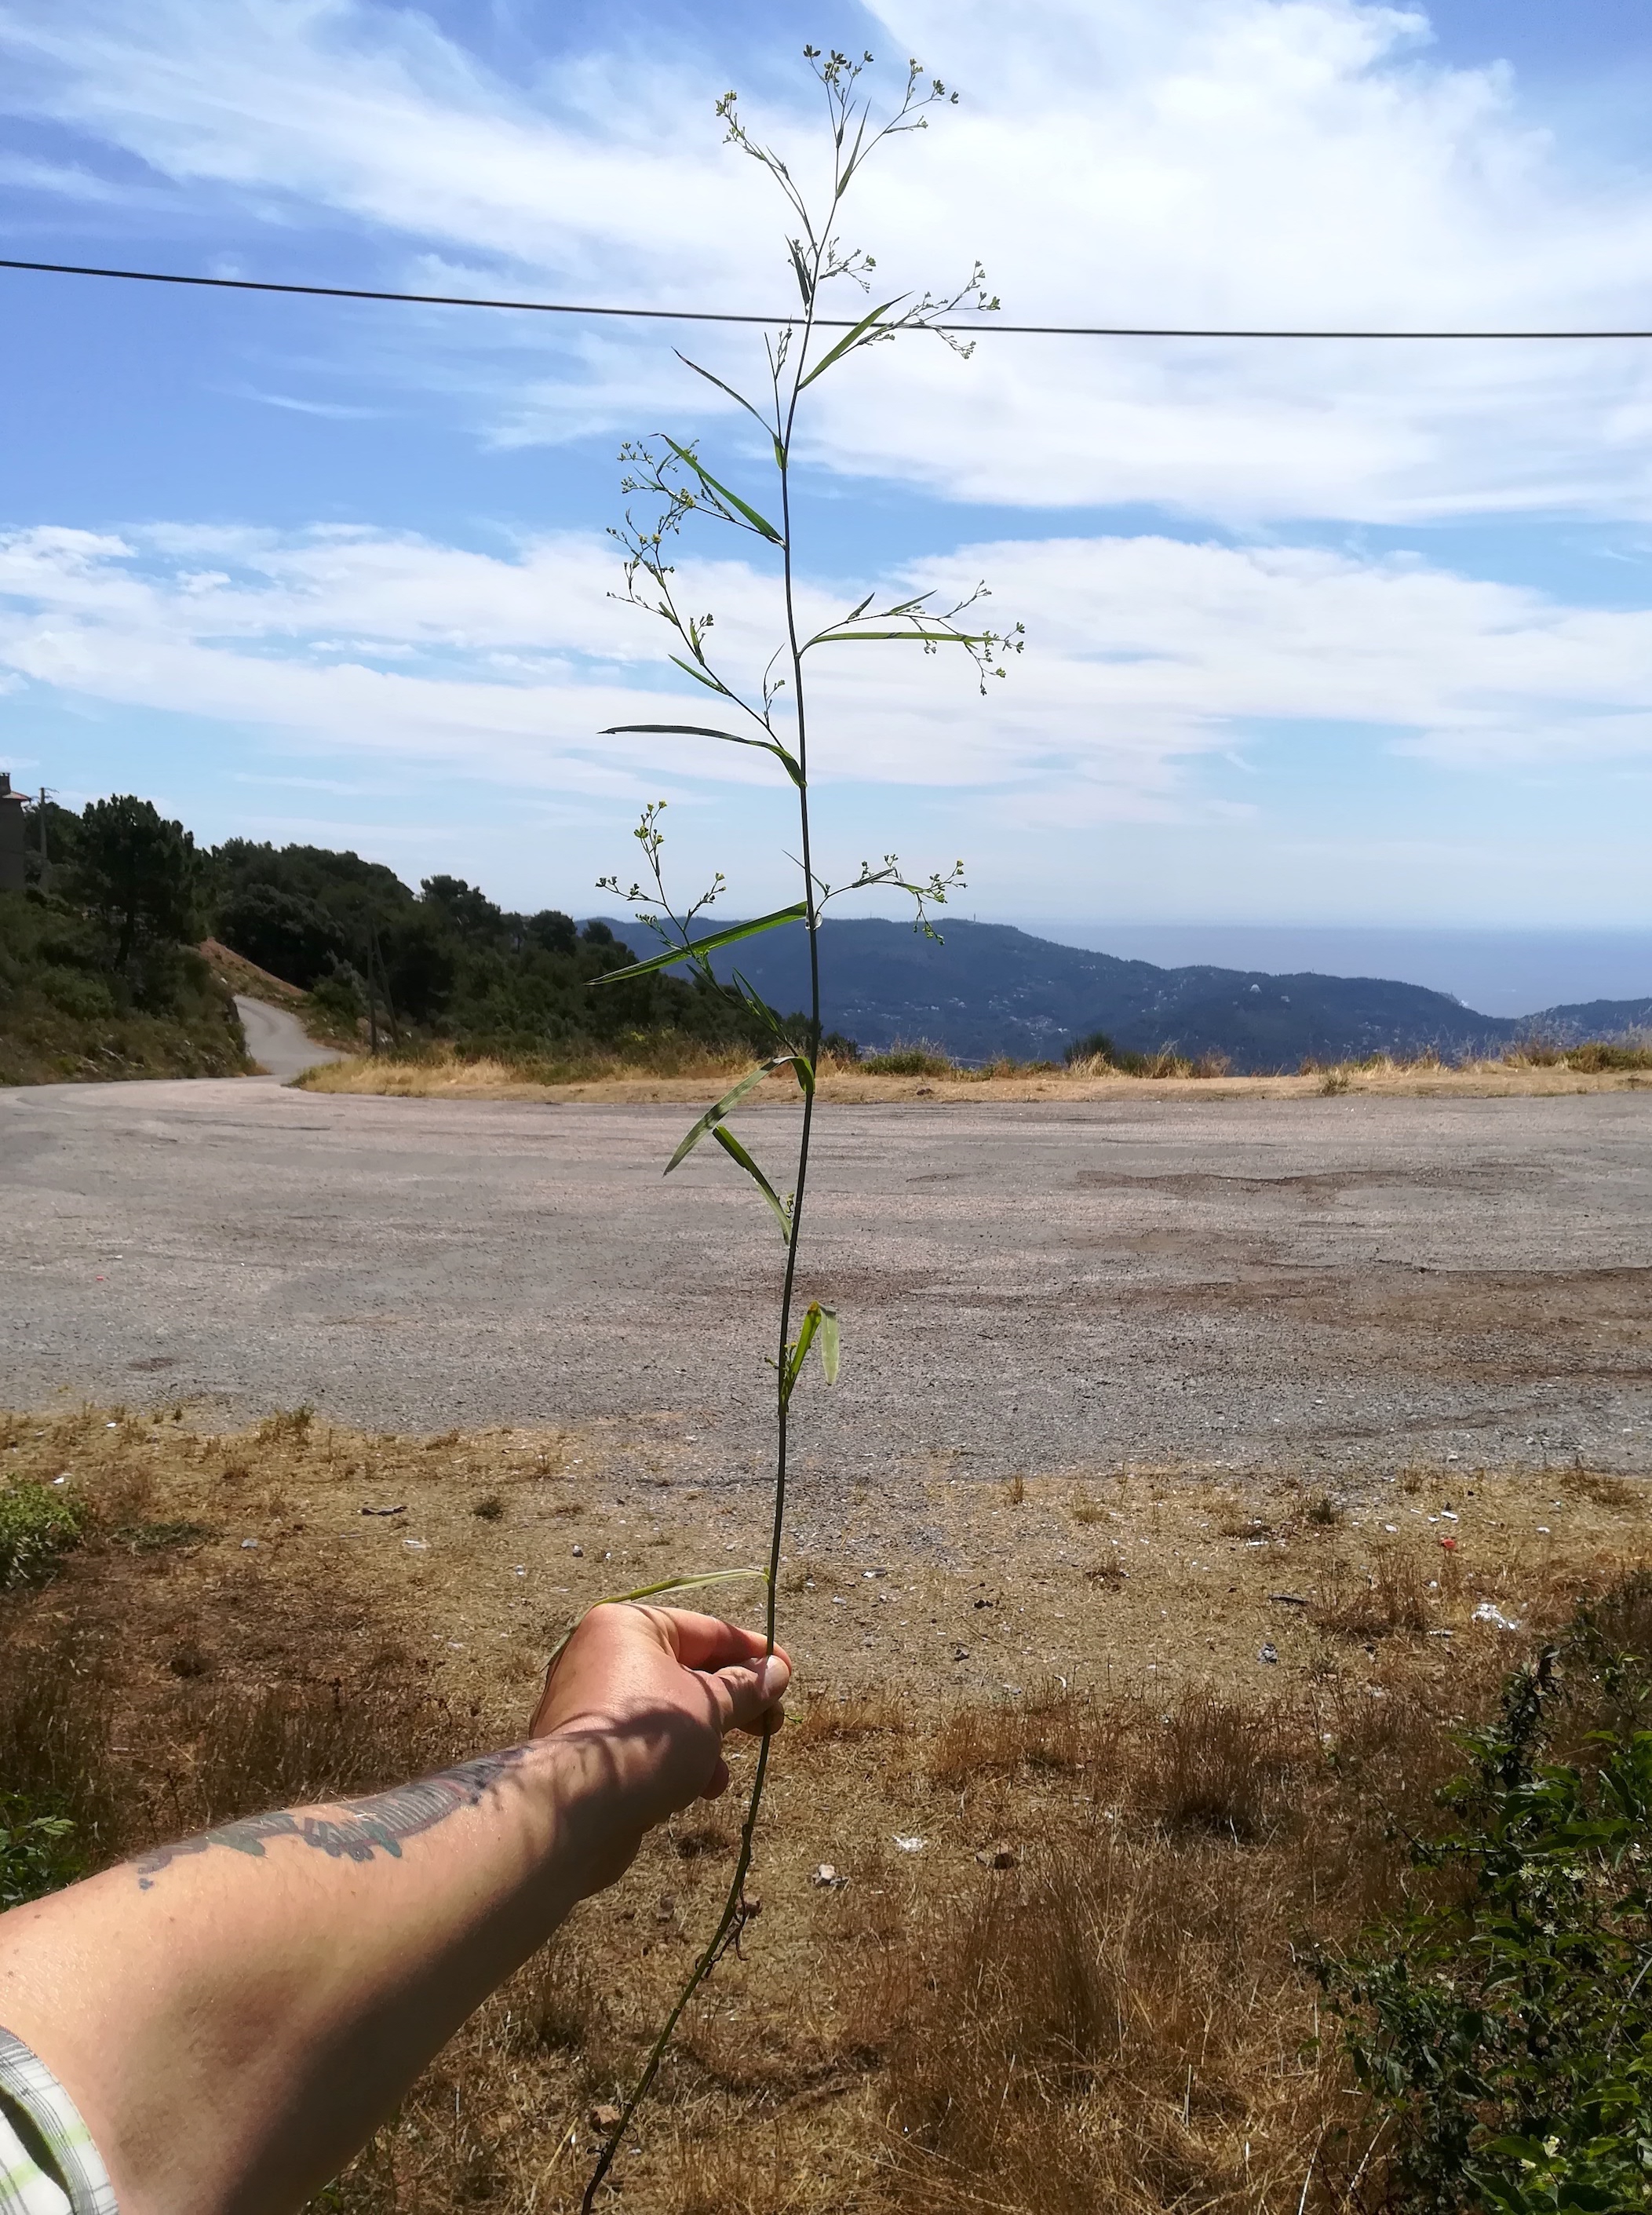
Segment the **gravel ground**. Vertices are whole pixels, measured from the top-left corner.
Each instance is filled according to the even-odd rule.
[[[1428,1462],[1652,1470],[1652,1097],[1624,1093],[1549,1098],[1135,1101],[1048,1106],[841,1108],[823,1118],[817,1150],[805,1292],[837,1299],[844,1316],[844,1378],[833,1394],[811,1379],[798,1399],[801,1470],[872,1483],[896,1473],[1105,1470],[1125,1460],[1349,1474]],[[384,1431],[603,1420],[669,1435],[709,1477],[759,1473],[769,1402],[766,1353],[780,1243],[734,1168],[708,1147],[664,1183],[659,1170],[687,1120],[682,1108],[451,1102],[299,1094],[255,1080],[34,1088],[0,1092],[5,1324],[0,1333],[0,1399],[36,1406],[67,1393],[142,1404],[185,1398],[219,1420],[309,1402],[334,1419]],[[743,1133],[780,1181],[796,1114],[773,1108],[742,1119]]]

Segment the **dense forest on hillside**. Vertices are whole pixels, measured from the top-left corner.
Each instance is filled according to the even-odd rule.
[[[708,1046],[737,1048],[754,1040],[751,1020],[732,999],[690,980],[658,975],[593,991],[594,979],[628,966],[637,957],[607,923],[593,921],[581,930],[569,915],[552,908],[529,915],[505,911],[463,880],[436,874],[413,893],[385,866],[324,849],[229,840],[211,854],[212,933],[233,951],[309,993],[319,1009],[351,1021],[374,1020],[395,1038],[450,1040],[465,1052],[530,1056],[591,1045],[620,1051],[667,1032]]]
[[[211,939],[308,995],[315,1017],[336,1038],[376,1037],[401,1049],[444,1040],[468,1053],[540,1058],[594,1050],[627,1057],[678,1040],[701,1050],[737,1052],[755,1041],[753,1019],[737,1000],[694,980],[659,975],[596,990],[595,982],[636,958],[611,927],[549,909],[527,915],[505,911],[464,880],[437,874],[413,890],[386,867],[349,852],[232,839],[207,850],[145,801],[126,796],[92,803],[79,815],[50,802],[28,811],[28,889],[0,896],[0,1083],[91,1076],[226,1073],[244,1067],[244,1050],[232,1003],[196,948]]]
[[[188,833],[140,801],[117,799],[91,803],[79,817],[56,807],[30,810],[28,888],[0,892],[0,1084],[144,1077],[236,1075],[248,1067],[241,1026],[230,997],[198,950],[202,861]]]

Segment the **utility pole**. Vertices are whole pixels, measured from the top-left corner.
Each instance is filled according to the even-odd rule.
[[[379,986],[382,997],[387,1027],[392,1048],[399,1052],[401,1043],[399,1024],[390,989],[387,966],[375,923],[370,927],[373,955],[376,964]]]
[[[373,956],[374,935],[370,928],[365,951],[365,978],[367,988],[370,1034],[370,1053],[376,1058],[379,1052],[377,1015]]]
[[[0,771],[0,891],[23,893],[27,885],[26,834],[24,818],[27,803],[26,795],[12,790],[9,772]]]

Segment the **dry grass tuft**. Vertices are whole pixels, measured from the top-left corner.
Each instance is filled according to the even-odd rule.
[[[314,1409],[306,1404],[291,1409],[272,1414],[260,1423],[255,1434],[258,1444],[267,1446],[286,1443],[297,1445],[307,1441],[314,1418]]]
[[[112,1752],[114,1708],[112,1684],[97,1658],[83,1648],[70,1634],[39,1647],[0,1647],[0,1786],[45,1813],[65,1816],[75,1825],[74,1844],[76,1855],[95,1862],[111,1850],[123,1832],[123,1813]]]
[[[441,1702],[381,1675],[379,1682],[346,1688],[344,1682],[277,1686],[254,1693],[228,1690],[196,1699],[180,1713],[179,1729],[193,1758],[180,1798],[189,1826],[204,1827],[262,1809],[350,1797],[438,1770],[474,1750],[474,1729]]]
[[[807,1705],[800,1717],[788,1721],[786,1737],[788,1752],[803,1752],[825,1746],[905,1733],[912,1726],[910,1708],[890,1694],[875,1691],[841,1695],[835,1700],[815,1699]]]
[[[1397,1635],[1418,1636],[1430,1627],[1430,1611],[1423,1562],[1414,1552],[1392,1546],[1374,1548],[1369,1570],[1363,1575],[1334,1579],[1325,1597],[1312,1613],[1324,1629],[1343,1636],[1366,1640]]]
[[[1029,1773],[1074,1775],[1088,1770],[1103,1774],[1135,1718],[1131,1703],[1100,1709],[1092,1697],[1053,1683],[1025,1696],[958,1706],[945,1715],[934,1736],[928,1765],[932,1782],[947,1791],[970,1793],[986,1780]]]
[[[1160,1806],[1165,1821],[1175,1828],[1226,1835],[1239,1844],[1251,1843],[1274,1832],[1294,1804],[1289,1787],[1304,1756],[1301,1743],[1293,1741],[1290,1716],[1278,1706],[1245,1707],[1205,1692],[1184,1697],[1166,1717],[1150,1751],[1152,1792]]]
[[[1210,1502],[1215,1528],[1219,1536],[1247,1539],[1266,1537],[1271,1533],[1267,1519],[1255,1512],[1251,1502],[1231,1492],[1221,1492]]]
[[[1601,1507],[1622,1508],[1637,1506],[1646,1496],[1646,1486],[1609,1472],[1577,1469],[1565,1472],[1558,1481],[1562,1494],[1573,1499],[1586,1500]]]

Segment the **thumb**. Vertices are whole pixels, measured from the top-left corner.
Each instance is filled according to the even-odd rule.
[[[720,1682],[726,1689],[730,1703],[725,1729],[752,1730],[783,1698],[792,1677],[790,1658],[778,1648],[774,1653],[747,1665],[725,1666],[716,1672]]]

